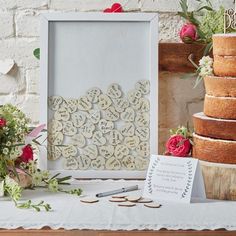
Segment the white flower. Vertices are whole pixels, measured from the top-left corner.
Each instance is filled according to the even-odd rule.
[[[212,58],[208,56],[204,56],[203,58],[202,56],[202,60],[201,58],[199,62],[200,67],[203,67],[208,66],[212,67],[213,63],[213,59]]]
[[[35,172],[32,176],[32,181],[33,185],[37,186],[41,184],[42,182],[42,176],[40,172]]]
[[[11,146],[11,142],[9,141],[7,141],[6,146]]]
[[[3,148],[3,154],[6,155],[9,153],[9,149],[7,148]]]
[[[58,190],[58,186],[59,188],[58,183],[59,182],[55,179],[51,179],[48,184],[48,189],[52,192],[57,192]]]

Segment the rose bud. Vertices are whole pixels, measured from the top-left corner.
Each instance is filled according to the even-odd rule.
[[[33,160],[33,150],[31,146],[32,145],[27,144],[29,145],[24,146],[22,149],[22,153],[20,157],[20,160],[23,162],[27,163],[31,160]]]
[[[6,120],[2,118],[0,118],[0,128],[7,126],[6,125]]]
[[[185,43],[191,43],[197,40],[198,36],[197,33],[197,29],[195,25],[191,23],[188,23],[184,25],[183,26],[180,31],[179,33],[181,40]]]
[[[183,136],[181,135],[174,135],[170,137],[166,144],[166,149],[168,154],[169,153],[174,156],[182,157],[186,157],[190,153],[192,145],[191,145],[190,141]]]

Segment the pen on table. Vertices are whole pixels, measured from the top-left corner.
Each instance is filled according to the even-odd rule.
[[[113,195],[117,194],[131,191],[138,190],[138,185],[136,185],[134,186],[128,187],[115,190],[101,193],[96,194],[96,197],[103,197],[111,195]]]

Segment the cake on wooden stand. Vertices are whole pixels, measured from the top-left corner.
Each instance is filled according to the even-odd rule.
[[[193,153],[193,157],[198,158],[201,162],[207,197],[210,198],[219,199],[236,200],[236,34],[219,34],[213,36],[213,51],[214,61],[213,66],[214,72],[214,76],[206,76],[204,80],[206,91],[204,106],[204,112],[195,114],[193,116],[194,128],[195,132],[193,136],[194,142]]]

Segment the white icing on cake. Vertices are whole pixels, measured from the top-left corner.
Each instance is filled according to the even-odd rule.
[[[193,133],[193,137],[197,137],[196,138],[212,142],[219,143],[231,143],[236,144],[236,141],[229,140],[217,139],[206,137],[201,136],[196,134],[197,133]]]
[[[222,99],[227,100],[225,99],[232,100],[236,100],[236,97],[217,97],[206,94],[205,96],[210,98],[217,99]]]
[[[206,116],[203,112],[199,112],[201,113],[196,113],[192,116],[198,118],[200,118],[206,120],[218,121],[222,122],[220,121],[225,122],[236,123],[236,120],[222,119],[218,118],[214,118]]]

